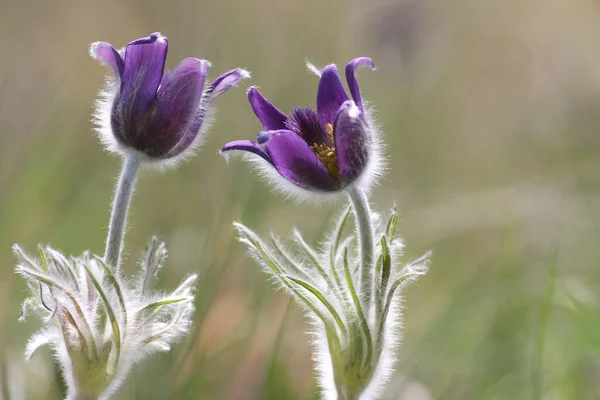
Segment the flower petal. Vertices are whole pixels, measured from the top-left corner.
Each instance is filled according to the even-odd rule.
[[[230,151],[244,151],[252,153],[257,155],[261,157],[267,161],[272,164],[270,157],[266,154],[262,147],[257,144],[256,142],[248,140],[239,140],[228,143],[224,145],[220,152],[224,153]]]
[[[332,64],[327,66],[323,69],[319,83],[317,97],[317,111],[319,115],[324,123],[333,123],[338,110],[342,104],[349,99],[349,98],[342,84],[339,74],[335,65]]]
[[[129,132],[136,133],[142,129],[141,124],[154,100],[155,96],[163,75],[164,67],[168,46],[166,38],[155,32],[150,37],[139,39],[130,43],[125,50],[123,76],[121,82],[120,99],[124,106],[123,117]]]
[[[341,106],[335,121],[334,128],[334,137],[341,182],[342,186],[346,186],[360,176],[364,169],[368,161],[370,149],[370,140],[368,128],[362,119],[360,110],[353,101],[349,100]]]
[[[248,99],[255,114],[261,122],[266,130],[270,130],[285,129],[288,117],[271,103],[253,86],[248,92]]]
[[[241,68],[237,68],[229,71],[217,78],[209,85],[208,92],[212,99],[224,92],[228,90],[230,87],[235,86],[242,80],[250,77],[249,72]]]
[[[281,175],[289,181],[307,190],[333,191],[339,187],[323,164],[302,138],[292,131],[284,130],[280,130],[280,132],[271,136],[269,140],[264,144],[267,153],[270,157],[274,166]]]
[[[101,65],[107,65],[112,68],[115,73],[119,79],[123,79],[124,62],[121,56],[117,50],[110,44],[106,42],[94,42],[90,47],[90,53],[93,58],[100,61]]]
[[[208,61],[191,58],[186,58],[172,71],[164,75],[161,86],[157,94],[155,103],[148,121],[140,133],[135,139],[134,146],[139,149],[143,149],[149,156],[160,157],[166,156],[172,157],[177,155],[191,145],[197,135],[203,115],[199,117],[201,99],[205,81],[210,65]]]
[[[360,110],[361,116],[364,120],[364,111],[362,101],[358,84],[355,75],[355,70],[361,66],[369,66],[373,70],[375,69],[375,65],[371,58],[365,57],[360,57],[355,59],[354,59],[348,63],[345,70],[346,78],[350,91],[352,97],[356,105]]]

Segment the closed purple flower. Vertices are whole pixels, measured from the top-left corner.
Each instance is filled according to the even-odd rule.
[[[248,95],[251,106],[265,129],[259,133],[256,141],[246,140],[234,141],[223,146],[222,152],[237,151],[247,152],[263,158],[271,170],[275,170],[286,180],[303,189],[314,192],[335,192],[354,184],[363,176],[372,175],[376,171],[379,158],[378,145],[371,125],[366,117],[358,85],[355,76],[355,70],[360,66],[366,65],[374,69],[374,62],[369,58],[363,57],[352,60],[346,67],[346,77],[351,97],[346,93],[335,65],[328,65],[321,72],[316,101],[317,111],[307,108],[295,108],[290,115],[286,115],[273,105],[255,88],[251,88]]]
[[[114,79],[109,81],[109,89],[100,102],[97,114],[97,121],[100,126],[101,136],[111,150],[122,153],[126,153],[132,150],[142,153],[150,159],[159,160],[171,159],[180,156],[199,142],[199,133],[213,99],[249,75],[246,71],[239,68],[226,73],[205,87],[205,80],[211,65],[208,61],[194,58],[184,58],[174,70],[164,70],[168,46],[166,38],[155,32],[148,37],[136,40],[128,44],[125,49],[117,50],[107,42],[94,42],[90,49],[92,57],[109,66],[114,72]]]

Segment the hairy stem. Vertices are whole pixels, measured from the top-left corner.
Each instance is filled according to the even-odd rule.
[[[112,268],[117,269],[119,265],[123,246],[126,224],[131,197],[139,168],[141,162],[141,158],[138,154],[130,153],[124,159],[122,170],[115,191],[109,228],[104,259],[108,266]]]
[[[97,396],[93,396],[81,394],[76,394],[74,398],[74,400],[97,400],[98,398]]]
[[[368,200],[364,192],[358,188],[354,187],[348,193],[354,213],[359,243],[360,255],[359,253],[360,267],[359,297],[363,300],[363,308],[365,315],[370,313],[373,294],[371,288],[372,278],[374,266],[373,258],[374,250],[374,236],[371,218],[371,213]]]
[[[349,389],[345,387],[341,387],[337,387],[338,400],[358,400],[360,396],[360,393],[356,393]]]

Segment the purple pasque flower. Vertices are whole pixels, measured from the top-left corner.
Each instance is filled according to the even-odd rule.
[[[98,42],[92,44],[90,50],[92,57],[109,66],[114,72],[114,79],[109,82],[109,91],[100,102],[97,114],[97,118],[104,141],[109,144],[109,149],[122,153],[134,150],[143,154],[150,159],[161,160],[170,159],[179,156],[198,142],[198,134],[213,99],[250,75],[244,70],[239,68],[229,71],[205,87],[206,77],[211,65],[208,61],[194,58],[185,58],[172,70],[164,70],[168,46],[167,39],[159,33],[154,33],[148,37],[132,41],[124,49],[116,50],[110,43]]]
[[[356,68],[364,65],[374,69],[374,63],[370,58],[363,57],[352,60],[346,67],[346,78],[350,92],[351,99],[344,88],[335,65],[328,65],[321,71],[316,101],[317,105],[316,111],[309,108],[295,108],[288,117],[271,103],[254,87],[249,90],[248,97],[254,112],[265,128],[258,136],[256,141],[240,140],[228,143],[223,147],[222,152],[237,151],[247,152],[261,157],[285,179],[299,187],[311,191],[332,192],[340,190],[354,183],[368,170],[368,166],[378,159],[377,146],[372,129],[366,117],[355,73]]]

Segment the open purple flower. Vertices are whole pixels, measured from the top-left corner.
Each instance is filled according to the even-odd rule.
[[[99,42],[93,43],[90,50],[92,57],[111,67],[116,77],[110,81],[109,92],[101,102],[97,115],[104,141],[109,143],[111,149],[121,153],[126,153],[132,149],[142,153],[151,159],[169,159],[179,156],[195,144],[205,116],[213,99],[249,75],[246,71],[239,69],[232,70],[218,78],[205,88],[205,80],[211,64],[207,61],[186,57],[174,70],[164,70],[168,46],[166,38],[155,32],[148,37],[136,40],[128,44],[125,49],[117,50],[107,42]]]
[[[352,184],[364,174],[368,167],[378,156],[375,152],[376,143],[372,131],[366,118],[355,72],[358,67],[365,65],[374,69],[374,63],[370,58],[363,57],[352,60],[346,67],[346,77],[351,99],[344,88],[335,65],[328,65],[321,72],[317,95],[317,111],[307,108],[295,108],[288,117],[266,99],[256,88],[251,88],[248,94],[249,100],[254,112],[264,127],[264,131],[260,132],[256,141],[246,140],[234,141],[223,146],[222,152],[237,151],[248,152],[261,157],[285,179],[303,189],[311,191],[332,192],[340,190]]]

